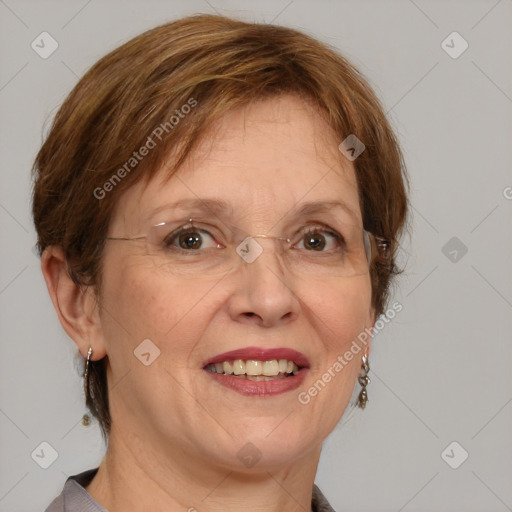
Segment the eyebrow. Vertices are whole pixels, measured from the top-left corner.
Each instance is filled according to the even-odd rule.
[[[232,216],[233,210],[231,203],[217,198],[189,198],[160,206],[151,211],[147,217],[150,218],[163,211],[170,211],[182,209],[203,214],[212,214],[216,216],[222,214],[225,216]],[[311,201],[294,207],[287,212],[285,216],[291,214],[299,216],[305,216],[320,213],[330,213],[334,210],[342,210],[350,216],[354,222],[359,223],[360,221],[356,213],[343,201],[335,200],[337,201]]]
[[[312,214],[321,213],[329,213],[335,209],[342,210],[348,214],[355,222],[359,222],[359,219],[355,212],[344,202],[339,200],[337,201],[315,201],[302,204],[299,208],[291,209],[301,216]]]
[[[163,211],[171,211],[179,209],[195,211],[199,213],[208,213],[216,215],[227,211],[228,215],[232,215],[232,206],[226,201],[219,199],[213,199],[189,198],[160,206],[151,211],[147,217],[150,218]]]

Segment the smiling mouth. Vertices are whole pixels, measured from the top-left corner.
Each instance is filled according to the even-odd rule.
[[[276,359],[263,361],[252,359],[236,359],[215,363],[210,363],[203,368],[207,371],[222,375],[231,375],[243,379],[255,381],[263,381],[280,379],[294,376],[302,369],[295,362],[285,359]]]

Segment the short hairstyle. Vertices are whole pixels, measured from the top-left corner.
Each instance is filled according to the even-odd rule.
[[[294,94],[311,101],[341,141],[354,134],[366,147],[354,162],[364,228],[389,242],[385,257],[375,259],[371,266],[372,304],[377,314],[383,313],[387,303],[391,279],[401,271],[394,260],[408,212],[408,180],[400,147],[378,99],[359,70],[332,47],[294,29],[274,25],[244,22],[217,15],[193,15],[153,28],[130,40],[96,62],[79,81],[61,106],[34,163],[33,217],[38,236],[37,247],[40,255],[50,245],[60,246],[65,253],[70,276],[78,286],[92,286],[101,298],[101,256],[112,212],[121,193],[143,178],[149,180],[165,162],[170,177],[191,153],[211,125],[230,110],[282,94]],[[90,362],[87,406],[100,425],[106,440],[111,426],[106,375],[106,360]],[[143,159],[134,155],[144,147],[148,148]],[[170,164],[166,160],[171,152],[174,157]]]

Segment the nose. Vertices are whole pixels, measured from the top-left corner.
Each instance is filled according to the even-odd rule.
[[[288,323],[296,319],[300,311],[300,301],[293,289],[294,279],[287,270],[281,257],[282,251],[278,240],[270,239],[253,238],[248,245],[243,246],[242,256],[233,274],[233,292],[229,301],[229,311],[231,318],[235,321],[247,323],[254,323],[263,327],[270,327]]]

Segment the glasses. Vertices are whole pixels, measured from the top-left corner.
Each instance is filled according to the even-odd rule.
[[[143,254],[151,257],[156,265],[163,270],[179,276],[190,277],[211,277],[220,276],[264,259],[266,254],[273,250],[283,266],[295,275],[302,277],[326,278],[335,277],[348,277],[367,274],[374,258],[379,255],[387,257],[389,244],[383,238],[375,236],[360,225],[344,223],[338,231],[326,225],[315,223],[306,225],[287,236],[250,235],[235,227],[223,223],[221,228],[217,225],[206,223],[196,223],[190,218],[187,224],[176,227],[176,222],[161,222],[148,228],[144,235],[129,238],[115,237],[106,237],[107,241],[128,241],[140,244]]]

